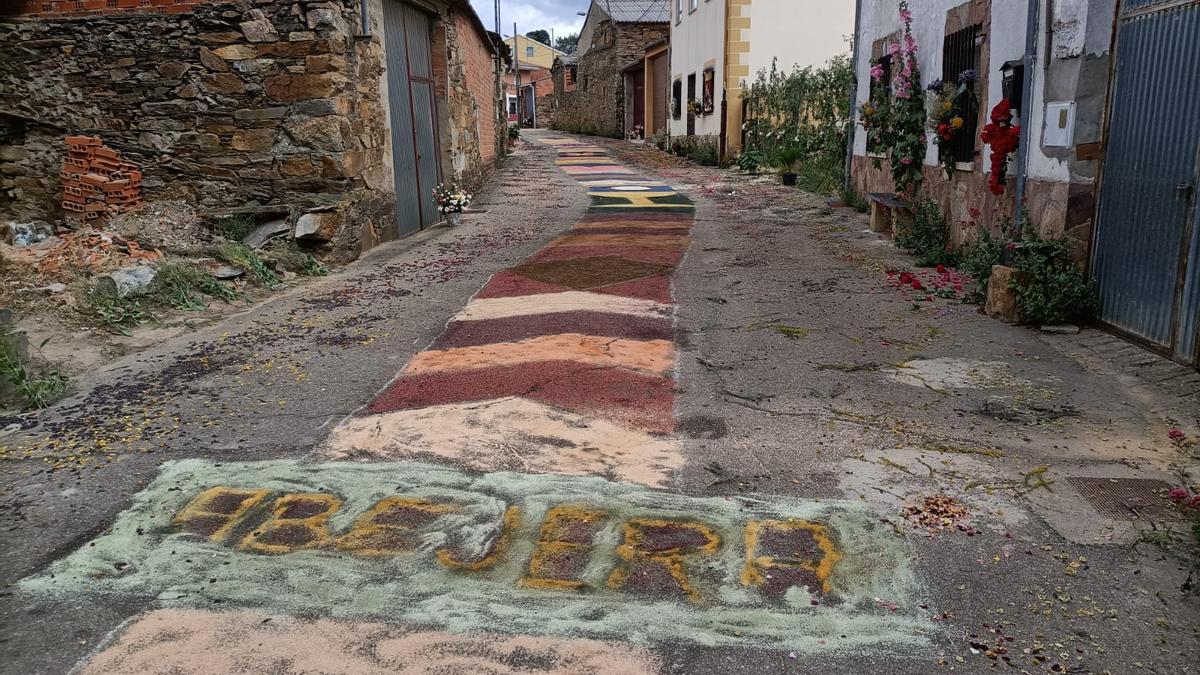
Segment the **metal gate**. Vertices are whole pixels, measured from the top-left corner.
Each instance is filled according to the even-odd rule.
[[[1105,322],[1170,353],[1177,360],[1200,366],[1200,228],[1197,224],[1196,191],[1200,167],[1200,115],[1195,111],[1200,98],[1200,0],[1123,0],[1118,29],[1107,147],[1100,191],[1092,270],[1098,285],[1101,316]]]
[[[386,56],[386,71],[389,103],[398,235],[404,235],[437,223],[441,219],[431,193],[440,180],[440,170],[432,73],[430,16],[421,11],[398,0],[383,0]]]

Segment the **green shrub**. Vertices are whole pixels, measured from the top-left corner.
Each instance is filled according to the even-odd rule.
[[[947,226],[939,205],[931,200],[925,199],[917,202],[912,223],[896,234],[894,240],[896,244],[916,257],[917,266],[935,266],[939,264],[950,266],[957,264],[958,260],[957,254],[951,250]]]
[[[718,143],[715,138],[707,137],[697,137],[697,140],[688,156],[688,159],[703,166],[717,166],[719,162],[719,152]]]
[[[865,213],[869,211],[870,203],[868,199],[864,197],[852,187],[839,190],[843,200],[848,207],[852,208],[860,213]]]
[[[81,305],[87,307],[103,328],[111,332],[127,336],[131,335],[133,328],[153,320],[153,316],[142,304],[138,297],[120,297],[114,291],[103,286],[94,285],[83,289],[78,298]]]
[[[761,166],[766,163],[766,156],[761,150],[753,149],[748,149],[742,151],[738,156],[736,162],[739,169],[748,173],[756,173]]]
[[[215,223],[216,233],[229,241],[240,242],[258,225],[257,221],[249,215],[237,214],[216,219]]]
[[[26,407],[45,408],[64,394],[69,384],[69,379],[56,369],[51,368],[35,371],[22,353],[21,340],[6,327],[0,325],[0,374],[11,386],[14,392],[19,395]]]
[[[1013,289],[1022,318],[1029,323],[1044,325],[1084,320],[1091,316],[1095,308],[1095,297],[1093,285],[1087,281],[1078,265],[1072,260],[1070,242],[1064,239],[1046,240],[1031,237],[1014,250],[1013,266],[1024,273],[1024,280]]]
[[[833,158],[816,155],[800,162],[797,168],[797,186],[806,191],[823,195],[835,194],[841,189],[844,173],[844,158],[838,157]]]
[[[205,309],[206,305],[201,294],[210,296],[228,303],[232,301],[246,299],[245,294],[222,283],[214,277],[190,262],[174,261],[160,265],[147,295],[155,302],[178,309],[190,311],[199,311]]]
[[[1003,248],[1003,242],[994,236],[985,228],[981,228],[980,235],[976,242],[962,251],[958,268],[972,278],[973,286],[964,296],[965,302],[982,303],[986,298],[988,284],[993,266],[999,264]]]
[[[267,250],[273,258],[279,261],[285,269],[306,276],[326,276],[330,271],[304,249],[293,239],[287,240],[276,240],[269,245]]]
[[[243,245],[234,243],[230,243],[221,247],[219,254],[222,259],[229,263],[244,268],[250,276],[267,289],[273,289],[279,285],[280,280],[263,262],[254,251]]]

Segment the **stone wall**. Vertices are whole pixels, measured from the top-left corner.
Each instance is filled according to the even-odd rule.
[[[591,47],[579,56],[576,74],[577,89],[573,92],[565,91],[565,81],[561,86],[557,80],[554,107],[554,128],[574,132],[623,138],[625,134],[625,93],[623,69],[644,59],[646,48],[669,38],[669,23],[618,23],[603,21],[596,26]]]
[[[94,9],[88,15],[0,18],[0,196],[0,219],[60,218],[59,168],[64,152],[62,136],[79,133],[98,136],[144,168],[143,193],[147,200],[182,199],[202,210],[266,207],[302,210],[335,206],[343,221],[330,245],[346,258],[396,235],[386,99],[381,90],[384,62],[380,3],[374,3],[372,37],[359,37],[359,0],[240,0],[236,2],[162,3],[132,10]],[[435,13],[433,44],[444,179],[477,187],[500,148],[498,103],[491,44],[463,9],[441,0],[421,4]]]

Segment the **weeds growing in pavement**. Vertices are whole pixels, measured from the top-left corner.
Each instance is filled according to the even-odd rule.
[[[979,304],[986,300],[988,284],[993,266],[999,264],[1003,247],[1003,242],[994,236],[985,228],[981,228],[979,236],[975,243],[962,251],[958,268],[969,275],[973,281],[973,286],[964,296],[964,301]]]
[[[852,187],[840,190],[840,194],[845,204],[860,213],[867,213],[870,208],[870,201]]]
[[[245,294],[220,282],[214,277],[192,263],[181,261],[173,261],[160,266],[150,289],[149,296],[154,302],[187,311],[199,311],[206,308],[206,304],[201,294],[227,302],[247,299]]]
[[[1072,260],[1070,242],[1065,239],[1044,240],[1034,236],[1014,249],[1013,266],[1024,273],[1024,279],[1013,288],[1022,319],[1033,324],[1055,324],[1083,320],[1090,317],[1095,307],[1094,285],[1087,280],[1079,266]]]
[[[237,242],[241,242],[258,224],[252,216],[238,214],[220,218],[215,221],[215,228],[217,233],[229,241]]]
[[[275,289],[281,282],[274,272],[269,269],[253,250],[244,245],[236,243],[227,243],[220,248],[219,254],[222,259],[229,263],[243,268],[259,283],[268,289]]]
[[[270,244],[267,250],[273,258],[278,260],[287,270],[306,276],[326,276],[330,271],[310,254],[301,248],[295,240],[277,240]]]
[[[45,408],[63,395],[69,384],[69,379],[56,369],[51,368],[35,371],[22,353],[21,342],[17,335],[5,327],[0,327],[0,374],[8,383],[26,406],[36,408]],[[45,347],[47,338],[38,348]]]
[[[138,297],[119,297],[116,292],[101,286],[94,285],[84,288],[78,295],[79,303],[88,308],[104,329],[114,333],[129,336],[134,328],[153,319],[152,315],[143,305]]]
[[[917,265],[927,267],[940,265],[953,266],[958,262],[958,255],[951,249],[946,222],[937,203],[931,200],[925,199],[917,202],[912,223],[896,233],[894,240],[897,245],[915,256]]]

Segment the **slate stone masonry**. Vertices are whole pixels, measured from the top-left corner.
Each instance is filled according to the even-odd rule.
[[[62,219],[59,165],[67,151],[61,139],[68,134],[93,134],[143,168],[142,190],[147,200],[182,199],[203,210],[281,206],[297,210],[334,207],[344,221],[328,245],[346,259],[396,235],[393,184],[385,105],[380,90],[385,60],[378,29],[371,38],[359,37],[359,0],[242,0],[235,2],[140,0],[44,0],[23,4],[24,15],[0,18],[0,219]],[[480,152],[480,140],[495,146],[496,98],[486,87],[464,83],[463,59],[481,50],[490,73],[490,45],[476,38],[464,50],[453,34],[463,21],[447,3],[438,3],[434,32],[444,38],[434,45],[449,103],[438,111],[453,122],[443,143],[445,179],[478,186],[495,154],[494,147]]]

